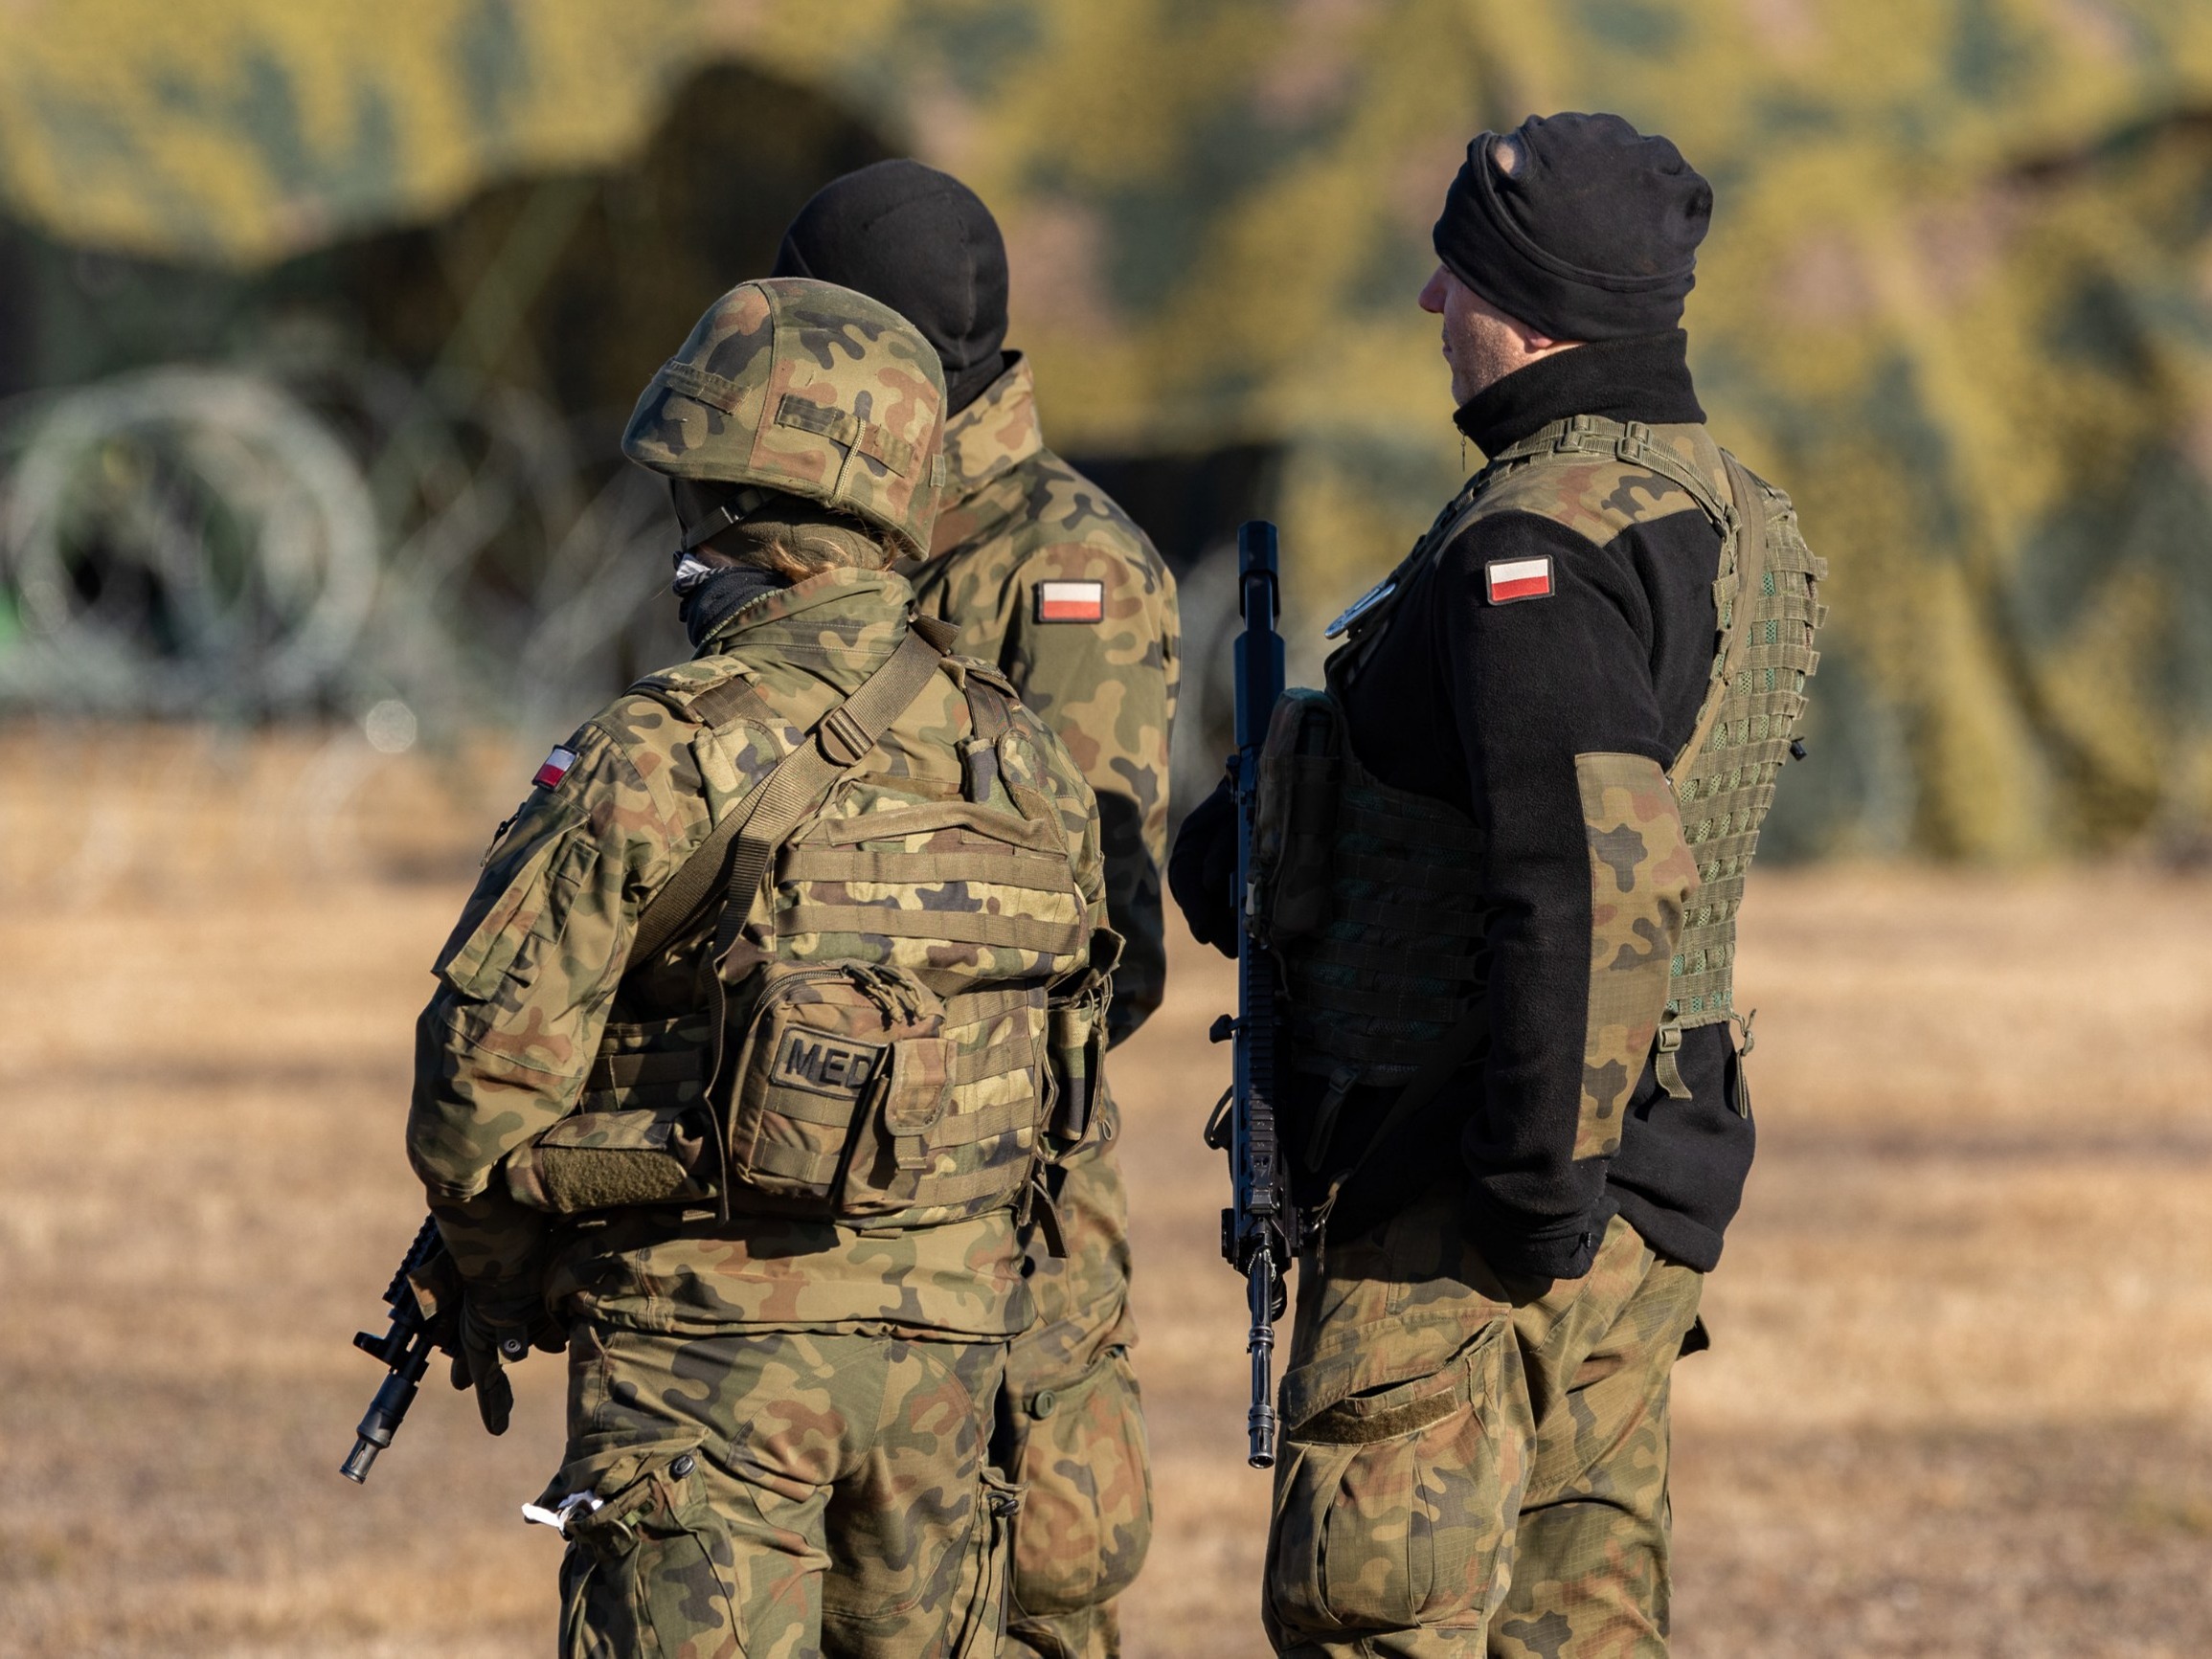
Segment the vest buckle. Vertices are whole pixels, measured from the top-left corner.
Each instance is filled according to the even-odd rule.
[[[841,765],[849,766],[858,763],[874,747],[866,731],[842,705],[824,717],[817,731],[818,740],[824,754]]]

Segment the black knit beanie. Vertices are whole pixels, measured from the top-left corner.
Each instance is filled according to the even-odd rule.
[[[1712,206],[1711,187],[1664,137],[1643,135],[1618,115],[1568,113],[1528,119],[1510,135],[1481,134],[1473,141],[1432,235],[1437,255],[1447,268],[1496,308],[1557,340],[1590,342],[1663,333],[1679,325],[1684,299],[1694,283],[1695,251],[1706,232]],[[1501,170],[1492,147],[1503,142],[1518,150],[1513,171]]]
[[[787,229],[772,276],[814,278],[853,289],[891,306],[910,321],[938,350],[947,385],[948,413],[956,413],[979,396],[1003,371],[1003,343],[1006,329],[1008,280],[1006,256],[1000,229],[980,197],[954,177],[908,158],[875,163],[831,181],[808,201]]]

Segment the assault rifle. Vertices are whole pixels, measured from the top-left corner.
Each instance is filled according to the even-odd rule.
[[[457,1353],[453,1306],[425,1305],[416,1286],[451,1278],[451,1264],[434,1217],[426,1217],[383,1297],[390,1310],[390,1327],[381,1337],[368,1331],[355,1334],[354,1345],[385,1364],[389,1370],[357,1429],[356,1444],[339,1471],[356,1484],[364,1484],[378,1452],[390,1446],[414,1401],[434,1352]]]
[[[1280,608],[1275,526],[1252,520],[1238,530],[1240,609],[1245,626],[1234,646],[1236,750],[1230,763],[1237,813],[1238,1014],[1215,1020],[1212,1041],[1233,1041],[1232,1086],[1207,1131],[1208,1144],[1230,1155],[1233,1202],[1222,1215],[1224,1258],[1247,1279],[1252,1392],[1248,1420],[1250,1465],[1265,1469],[1275,1462],[1276,1418],[1272,1397],[1273,1325],[1286,1308],[1285,1277],[1298,1229],[1276,1130],[1276,966],[1255,911],[1253,833],[1261,753],[1273,710],[1284,688],[1284,644],[1274,624]]]

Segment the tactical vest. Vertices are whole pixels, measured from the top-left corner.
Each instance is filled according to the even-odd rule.
[[[1581,415],[1552,425],[1501,454],[1442,512],[1399,568],[1346,615],[1347,642],[1328,660],[1326,691],[1294,690],[1276,707],[1263,759],[1255,850],[1263,923],[1283,962],[1291,1064],[1328,1082],[1304,1152],[1317,1169],[1343,1097],[1354,1086],[1398,1086],[1399,1097],[1369,1144],[1379,1144],[1483,1047],[1487,975],[1480,829],[1465,815],[1440,802],[1380,783],[1361,767],[1343,737],[1343,699],[1413,576],[1478,519],[1504,511],[1541,511],[1603,544],[1635,520],[1616,490],[1583,491],[1546,470],[1609,460],[1657,475],[1682,488],[1718,529],[1723,543],[1713,592],[1718,630],[1710,680],[1692,735],[1667,773],[1700,876],[1671,964],[1668,999],[1655,1042],[1657,1074],[1671,1095],[1687,1096],[1674,1059],[1685,1030],[1731,1019],[1735,920],[1751,857],[1818,660],[1812,640],[1826,613],[1816,594],[1826,566],[1806,548],[1788,497],[1742,469],[1699,425],[1654,427]],[[1756,519],[1739,517],[1745,501],[1756,501]]]
[[[824,1217],[872,1226],[930,1226],[1025,1199],[1044,1163],[1081,1143],[1090,1128],[1087,1085],[1102,1043],[1109,961],[1089,971],[1094,936],[1057,812],[1037,786],[1043,763],[1009,718],[1013,692],[990,668],[959,661],[969,719],[959,788],[865,770],[876,740],[939,671],[942,634],[924,618],[891,662],[819,723],[733,809],[641,917],[630,961],[641,963],[712,922],[701,1006],[664,1020],[608,1025],[577,1110],[509,1160],[511,1189],[527,1202],[562,1214],[645,1203],[713,1204],[722,1212]],[[719,729],[742,720],[780,740],[787,728],[746,679],[641,683],[688,721]]]

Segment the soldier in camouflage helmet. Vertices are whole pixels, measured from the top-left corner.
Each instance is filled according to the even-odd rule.
[[[1008,1343],[1033,1317],[1024,1268],[1046,1170],[1095,1136],[1082,1079],[1113,960],[1092,792],[1067,751],[988,664],[957,657],[891,564],[929,546],[941,477],[942,373],[931,346],[884,305],[818,280],[747,282],[718,300],[640,398],[623,447],[670,482],[684,533],[675,580],[697,656],[642,682],[555,748],[488,853],[477,888],[437,962],[438,988],[421,1018],[408,1150],[465,1284],[463,1373],[496,1433],[511,1398],[500,1366],[538,1338],[571,1352],[570,1446],[531,1514],[564,1532],[562,1647],[565,1653],[981,1655],[999,1650],[1013,1489],[987,1458]]]
[[[1108,1034],[1118,1042],[1162,1001],[1164,973],[1161,873],[1165,852],[1169,737],[1179,668],[1174,580],[1146,537],[1105,494],[1043,445],[1029,365],[1004,346],[1008,273],[999,228],[981,200],[956,179],[910,160],[881,162],[833,182],[811,200],[789,228],[776,270],[834,280],[883,300],[914,323],[938,349],[948,380],[947,485],[928,560],[912,573],[921,607],[959,628],[962,646],[996,664],[1077,759],[1098,798],[1109,914],[1126,945],[1114,979]],[[1129,1313],[1125,1192],[1110,1137],[1056,1175],[1065,1258],[1039,1253],[1031,1282],[1040,1320],[1013,1345],[1001,1444],[1026,1492],[1016,1523],[1012,1641],[1053,1659],[1109,1655],[1118,1650],[1113,1601],[1140,1568],[1150,1536],[1150,1491],[1140,1406],[1128,1353],[1137,1334]]]
[[[1672,145],[1611,116],[1562,115],[1476,139],[1434,232],[1439,262],[1419,302],[1440,317],[1459,428],[1491,458],[1392,574],[1341,618],[1326,691],[1291,693],[1272,720],[1255,824],[1258,917],[1284,966],[1288,1063],[1280,1127],[1306,1219],[1262,1606],[1281,1653],[1582,1659],[1663,1656],[1668,1624],[1667,1392],[1674,1359],[1704,1345],[1699,1293],[1739,1200],[1753,1144],[1729,989],[1736,902],[1812,671],[1818,573],[1786,502],[1714,444],[1694,393],[1679,322],[1712,195]],[[1234,822],[1219,795],[1185,819],[1170,874],[1198,936],[1233,948]]]

